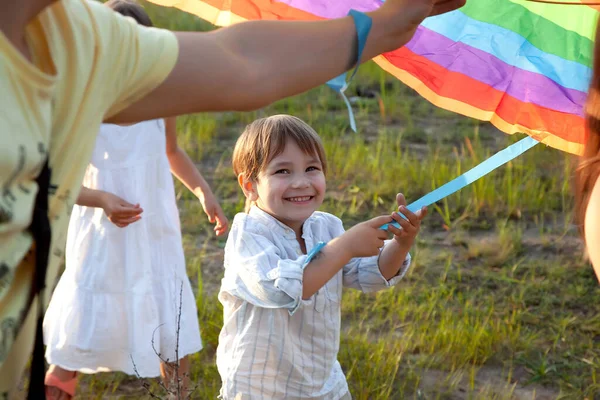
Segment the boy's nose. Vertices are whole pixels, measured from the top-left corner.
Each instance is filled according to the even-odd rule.
[[[295,179],[294,180],[292,184],[293,187],[296,188],[301,188],[310,186],[310,180],[303,176]]]

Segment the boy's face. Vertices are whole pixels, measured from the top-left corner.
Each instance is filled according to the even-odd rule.
[[[259,208],[273,216],[299,233],[303,223],[320,207],[323,201],[326,188],[326,183],[321,163],[317,155],[305,154],[294,141],[290,140],[286,144],[283,152],[275,157],[259,175],[257,182],[253,182],[253,192],[254,200]]]

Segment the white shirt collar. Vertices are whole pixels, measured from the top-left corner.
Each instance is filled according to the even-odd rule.
[[[275,234],[280,234],[286,238],[295,240],[297,239],[294,230],[274,217],[257,206],[253,205],[250,209],[248,213],[251,216],[258,219],[268,227],[268,228],[273,230]],[[302,230],[303,234],[303,238],[307,233],[310,225],[313,221],[314,217],[314,212],[303,224]]]

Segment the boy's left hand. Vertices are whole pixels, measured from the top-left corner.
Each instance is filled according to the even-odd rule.
[[[397,212],[392,213],[392,218],[401,226],[400,230],[391,224],[387,227],[389,231],[394,234],[394,238],[399,244],[412,246],[413,242],[420,230],[421,221],[427,214],[427,209],[425,206],[415,213],[408,210],[406,206],[407,204],[403,194],[398,193],[396,198],[398,206],[398,210],[407,218],[405,219]]]

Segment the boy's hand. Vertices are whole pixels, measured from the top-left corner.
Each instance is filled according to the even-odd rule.
[[[380,229],[381,225],[389,222],[389,216],[380,216],[356,225],[344,233],[340,238],[343,243],[343,248],[351,258],[356,257],[366,257],[378,255],[380,250],[384,245],[384,241],[388,236],[387,231]]]
[[[210,223],[214,224],[216,222],[214,229],[217,236],[224,235],[227,231],[229,222],[222,209],[215,197],[211,193],[199,199],[204,211],[206,214]]]
[[[388,230],[394,234],[394,238],[399,244],[404,245],[412,246],[413,242],[420,230],[421,221],[427,214],[427,209],[425,206],[415,213],[413,213],[406,208],[406,201],[402,193],[398,193],[396,198],[398,206],[398,210],[407,218],[405,219],[396,212],[392,213],[392,217],[401,227],[400,229],[395,227],[391,224],[388,226]]]
[[[103,192],[101,195],[101,203],[105,213],[109,220],[118,227],[122,228],[141,219],[141,214],[143,210],[138,203],[134,205],[129,203],[123,199],[111,193]]]

